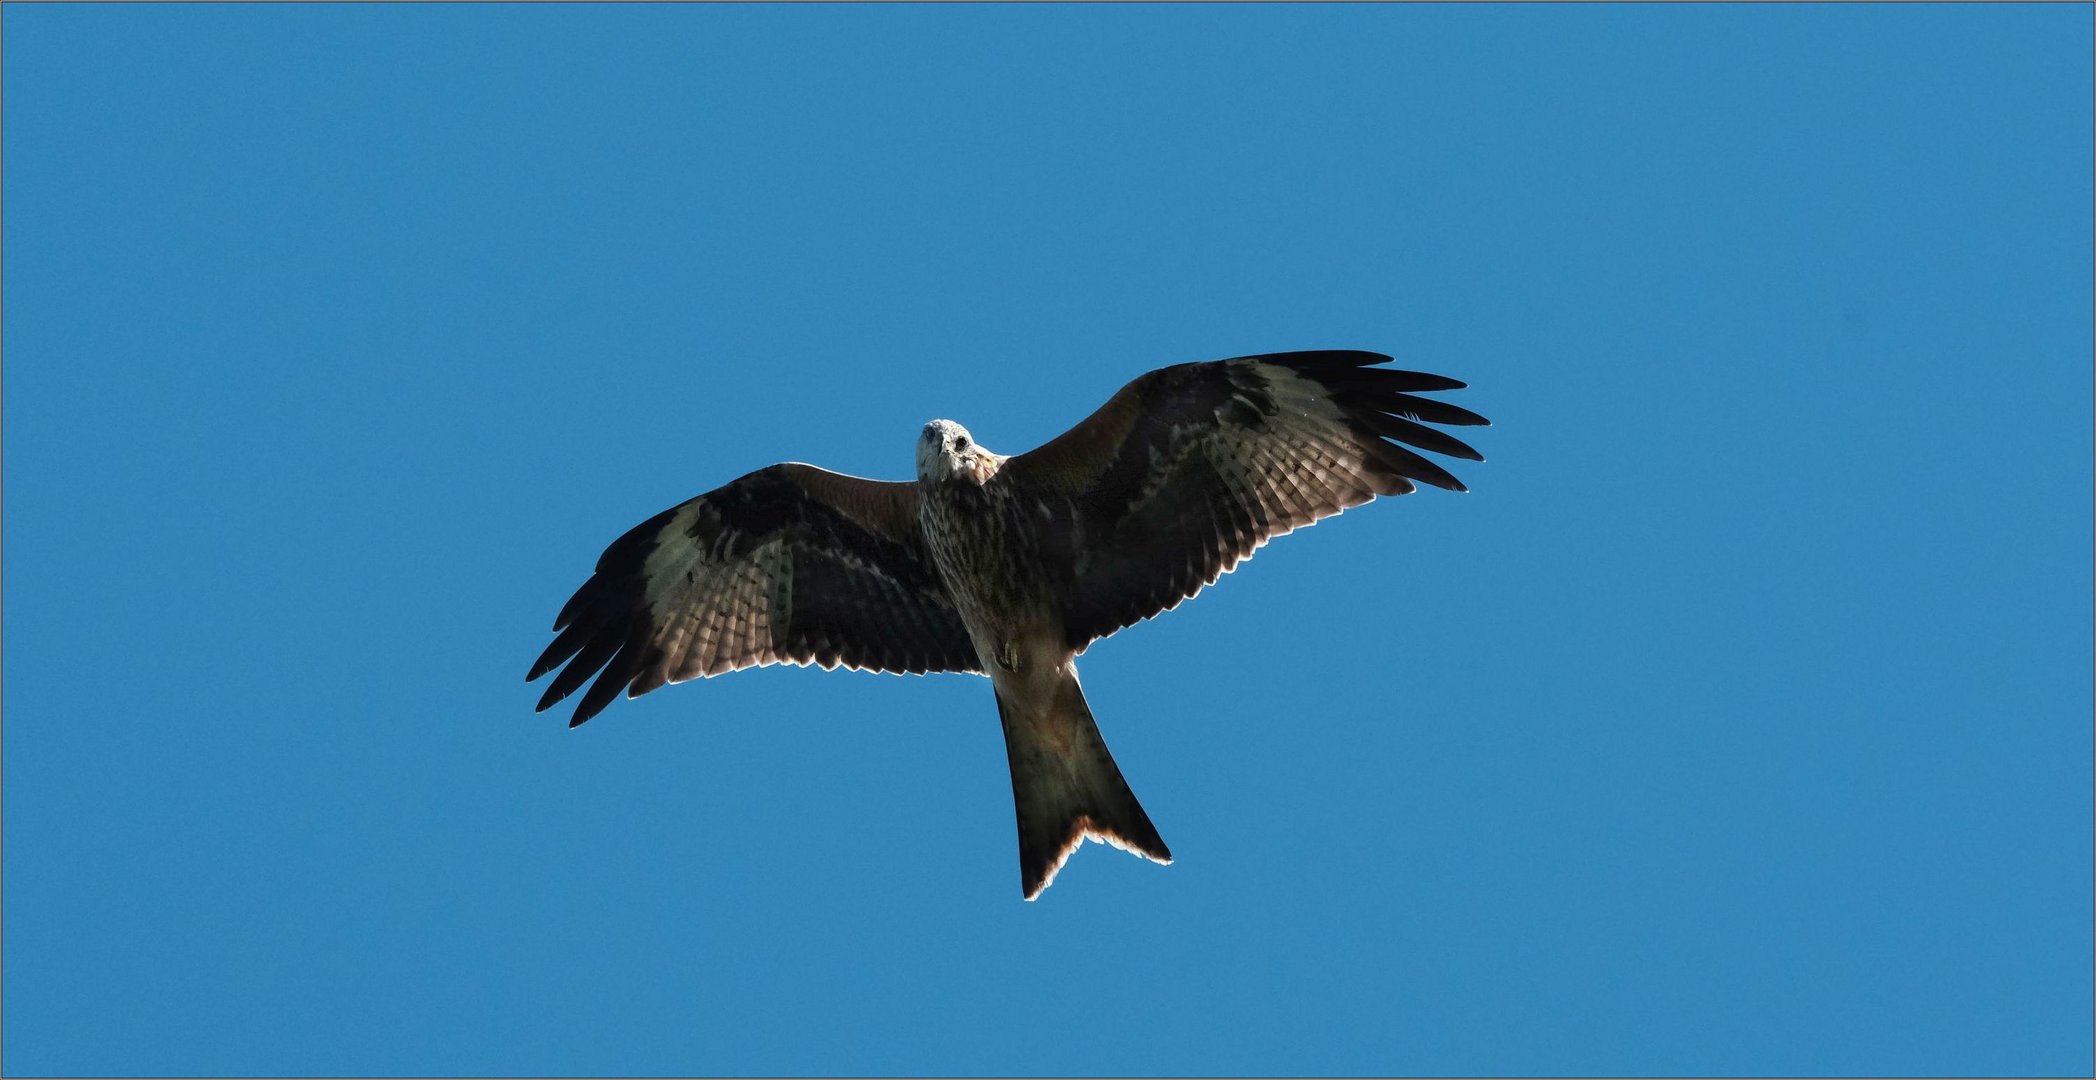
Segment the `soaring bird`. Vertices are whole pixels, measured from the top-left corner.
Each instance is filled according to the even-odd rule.
[[[790,462],[760,469],[648,519],[612,543],[555,620],[556,638],[530,668],[527,682],[560,668],[536,707],[544,711],[592,679],[569,724],[582,725],[622,692],[632,698],[668,684],[776,662],[904,673],[965,672],[990,677],[1007,748],[1015,804],[1023,896],[1035,900],[1087,836],[1164,864],[1173,857],[1109,753],[1079,683],[1074,661],[1092,642],[1179,605],[1276,536],[1416,484],[1466,491],[1452,474],[1409,448],[1482,462],[1476,450],[1432,426],[1488,424],[1479,414],[1420,394],[1464,388],[1452,378],[1379,366],[1392,358],[1367,351],[1304,351],[1181,364],[1140,375],[1077,426],[1028,454],[997,455],[949,419],[927,423],[916,445],[916,481],[884,483]]]

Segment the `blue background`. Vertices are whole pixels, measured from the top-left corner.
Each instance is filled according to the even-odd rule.
[[[2086,1073],[2091,1066],[2091,12],[2089,7],[178,7],[8,6],[5,11],[5,1069],[10,1073],[1358,1073]],[[1452,399],[1492,417],[1467,497],[1426,490],[1282,540],[1193,604],[1093,648],[1083,672],[1107,738],[1180,862],[1166,869],[1087,845],[1039,904],[1020,902],[1008,777],[986,683],[779,668],[663,690],[570,732],[520,677],[604,544],[654,511],[778,459],[902,479],[921,423],[947,415],[1009,453],[1046,441],[1147,367],[1255,351],[1361,346],[1473,383]]]

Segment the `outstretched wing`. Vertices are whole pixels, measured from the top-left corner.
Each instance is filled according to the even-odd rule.
[[[554,623],[559,635],[531,667],[527,682],[565,664],[536,707],[545,710],[597,675],[572,717],[571,727],[587,721],[623,691],[635,697],[669,683],[770,663],[814,664],[910,673],[980,670],[975,650],[920,537],[916,486],[859,479],[791,462],[765,468],[657,515],[614,542],[598,561],[595,574],[569,600]]]
[[[1255,356],[1161,368],[1131,382],[1084,422],[1039,449],[1008,460],[997,478],[1038,499],[1046,529],[1063,532],[1053,547],[1069,552],[1073,574],[1063,599],[1068,640],[1073,649],[1178,605],[1276,536],[1381,496],[1410,493],[1417,482],[1459,491],[1466,488],[1442,467],[1396,442],[1453,457],[1484,460],[1473,448],[1426,424],[1485,425],[1475,413],[1417,393],[1458,389],[1466,384],[1446,377],[1374,366],[1391,357],[1359,351],[1320,351]]]

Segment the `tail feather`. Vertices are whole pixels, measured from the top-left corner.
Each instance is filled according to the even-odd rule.
[[[1023,892],[1027,900],[1036,899],[1051,882],[1069,856],[1087,836],[1166,865],[1173,857],[1113,761],[1073,672],[1066,673],[1045,700],[1030,709],[1027,703],[1008,700],[1006,688],[998,687],[997,698],[1013,781]]]

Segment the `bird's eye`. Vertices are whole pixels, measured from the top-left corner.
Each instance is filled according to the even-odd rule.
[[[963,435],[956,438],[956,448],[960,450],[964,450],[968,448],[970,439],[967,436]]]

